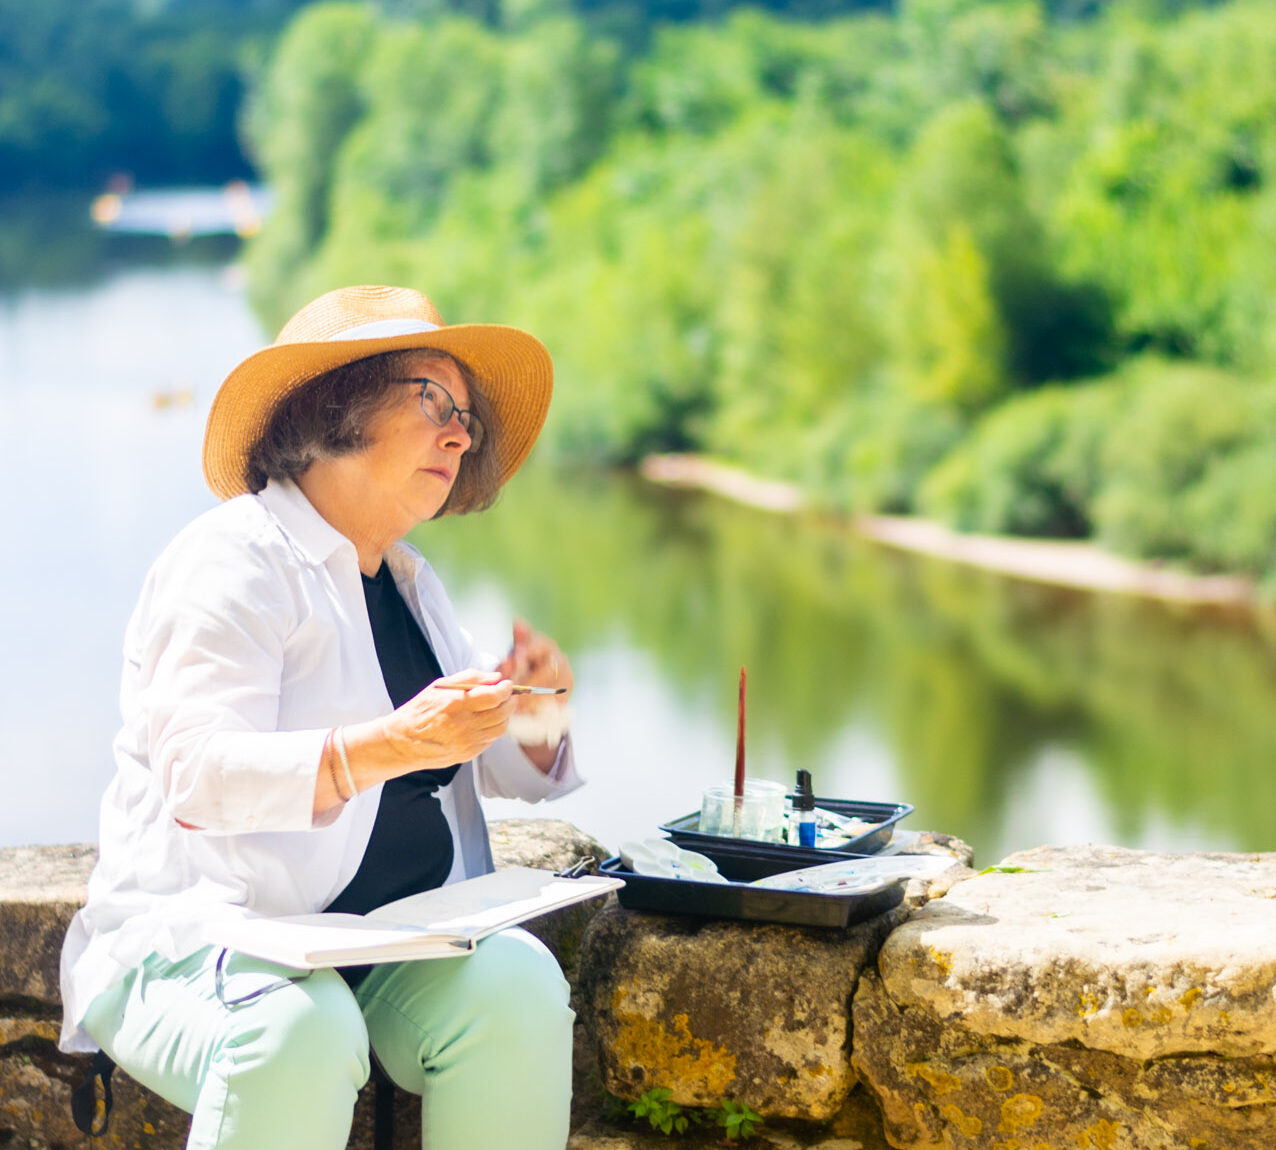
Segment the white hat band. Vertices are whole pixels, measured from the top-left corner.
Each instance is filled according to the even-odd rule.
[[[380,339],[412,334],[419,334],[440,330],[438,325],[422,320],[396,318],[374,321],[354,326],[328,337],[329,341],[341,341],[353,339]]]

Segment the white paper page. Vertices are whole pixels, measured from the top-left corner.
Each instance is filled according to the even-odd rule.
[[[209,928],[209,939],[219,945],[283,963],[304,967],[321,960],[319,956],[331,956],[351,952],[362,954],[378,948],[409,948],[414,950],[430,946],[436,941],[419,929],[390,923],[370,925],[364,917],[353,915],[306,915],[278,919],[254,918],[220,921]],[[448,941],[441,937],[437,942],[439,951],[446,953]]]
[[[478,937],[562,906],[604,894],[623,885],[622,880],[590,876],[574,879],[560,879],[550,872],[531,868],[513,867],[402,899],[370,912],[368,919],[378,923],[393,922],[466,937]]]
[[[465,943],[548,911],[606,893],[623,885],[622,879],[589,876],[578,879],[560,879],[548,871],[525,868],[511,868],[405,898],[365,915],[322,913],[271,918],[220,919],[207,925],[204,938],[209,942],[285,964],[308,966],[450,955],[469,948]]]

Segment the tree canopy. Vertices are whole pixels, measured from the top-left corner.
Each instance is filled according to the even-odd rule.
[[[0,185],[90,184],[121,168],[147,180],[225,177],[253,168],[272,184],[278,209],[249,252],[253,296],[271,320],[342,281],[421,284],[449,317],[516,322],[539,334],[554,351],[559,386],[544,455],[616,464],[659,450],[705,451],[795,482],[833,508],[927,513],[979,530],[1094,536],[1131,553],[1276,578],[1276,496],[1267,495],[1276,403],[1276,9],[1261,0],[917,0],[741,5],[725,0],[394,0],[300,4],[292,0],[52,0],[39,6],[0,0]]]
[[[698,20],[652,22],[638,45],[559,5],[464,14],[402,3],[383,13],[358,4],[316,4],[298,13],[273,56],[252,120],[254,154],[280,197],[281,210],[252,252],[253,292],[273,318],[343,280],[421,283],[449,316],[525,324],[554,350],[560,384],[547,453],[622,464],[655,450],[702,450],[799,483],[834,508],[923,512],[979,530],[1096,536],[1128,552],[1269,576],[1276,571],[1276,497],[1267,481],[1276,396],[1276,11],[1267,4],[1122,0],[1107,6],[1016,0],[901,0],[896,8],[809,20],[743,7]]]

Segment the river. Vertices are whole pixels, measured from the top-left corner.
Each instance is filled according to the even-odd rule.
[[[1276,830],[1275,638],[1259,619],[1033,585],[871,544],[824,520],[771,515],[701,495],[657,489],[628,475],[552,473],[533,458],[490,513],[424,525],[413,538],[444,576],[463,618],[483,644],[502,649],[515,611],[555,636],[572,657],[578,686],[573,702],[578,759],[590,785],[547,808],[492,801],[490,815],[547,814],[569,819],[613,848],[695,808],[701,787],[732,774],[738,668],[749,667],[749,773],[791,782],[796,767],[810,768],[819,794],[916,805],[905,826],[943,830],[971,841],[982,864],[1032,844],[1094,842],[1169,849],[1269,850]],[[198,457],[206,408],[224,372],[267,337],[247,307],[242,278],[228,245],[140,243],[52,224],[48,204],[10,207],[0,239],[0,487],[7,544],[0,570],[0,722],[8,795],[0,807],[0,845],[93,840],[98,798],[110,775],[121,635],[146,567],[179,526],[215,502],[203,485]]]

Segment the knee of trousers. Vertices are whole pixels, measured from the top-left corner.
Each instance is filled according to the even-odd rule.
[[[505,1020],[505,1026],[521,1024],[534,1033],[538,1033],[545,1022],[573,1017],[568,1005],[570,989],[555,958],[539,939],[520,929],[514,929],[486,938],[466,961],[471,966],[467,972],[470,991],[474,1001],[482,1004],[485,1010]]]
[[[231,1030],[224,1049],[232,1055],[240,1074],[257,1067],[306,1085],[307,1094],[327,1086],[338,1090],[350,1085],[356,1091],[365,1084],[370,1073],[368,1032],[360,1009],[344,980],[333,970],[318,970],[306,978],[265,996],[251,1018],[245,1015],[242,1025]]]

